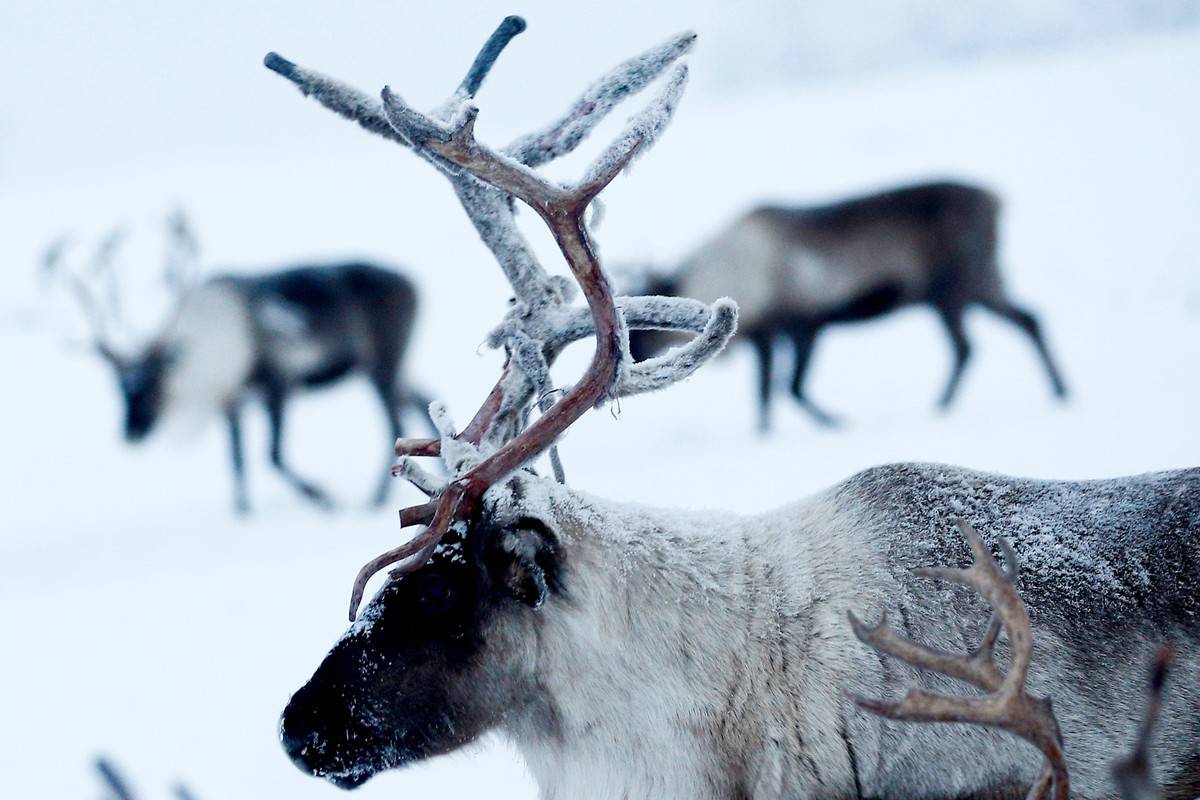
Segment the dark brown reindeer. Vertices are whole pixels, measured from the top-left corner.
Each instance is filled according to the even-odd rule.
[[[1139,715],[1127,697],[1134,670],[1126,654],[1145,651],[1146,640],[1172,638],[1182,661],[1200,655],[1200,470],[1187,470],[1102,481],[1032,481],[937,465],[897,464],[870,469],[799,503],[756,516],[659,510],[593,498],[552,479],[529,468],[588,409],[607,400],[670,385],[715,355],[734,332],[733,305],[660,297],[613,297],[584,221],[588,204],[631,158],[651,145],[680,96],[685,72],[674,64],[695,39],[684,35],[625,63],[598,81],[561,118],[498,152],[476,140],[473,96],[496,57],[525,24],[510,17],[495,31],[448,103],[421,115],[385,88],[381,101],[271,53],[265,63],[322,105],[413,151],[444,172],[517,294],[490,342],[506,350],[502,377],[461,433],[435,404],[440,439],[397,441],[398,472],[430,496],[429,501],[400,511],[401,526],[417,528],[411,540],[366,564],[353,585],[350,627],[288,704],[279,723],[283,747],[301,770],[351,789],[381,772],[456,750],[492,730],[505,734],[520,749],[545,798],[674,798],[694,800],[1009,797],[1029,766],[1026,751],[1003,733],[964,726],[945,736],[859,713],[840,692],[887,697],[910,678],[864,649],[845,622],[845,610],[865,604],[899,607],[907,632],[948,650],[976,626],[948,627],[944,601],[908,572],[912,565],[956,558],[961,544],[946,532],[962,516],[1014,542],[1038,612],[1030,691],[1051,695],[1071,714],[1062,719],[1073,788],[1084,799],[1109,796],[1112,740],[1131,737]],[[572,187],[548,181],[532,169],[572,150],[614,105],[670,69],[663,91]],[[531,207],[551,230],[589,307],[571,306],[568,284],[547,276],[514,224],[512,197]],[[1195,769],[1200,722],[1173,707],[1160,720],[1161,737],[1179,744],[1155,751],[1158,773],[1174,783]],[[597,350],[584,376],[562,394],[550,383],[548,367],[569,342],[594,336]],[[633,364],[624,332],[640,327],[691,331],[696,338],[660,357]],[[1172,683],[1173,704],[1191,704],[1200,694],[1200,675],[1185,673]],[[357,613],[370,576],[395,563],[380,591]],[[450,475],[443,482],[416,465],[416,456],[440,457]]]
[[[254,275],[223,275],[201,280],[195,275],[196,244],[182,216],[172,217],[164,279],[174,296],[173,307],[161,329],[146,343],[124,350],[114,340],[114,327],[121,323],[121,296],[112,258],[121,238],[115,233],[105,238],[88,265],[68,266],[65,239],[48,249],[43,269],[48,279],[61,283],[79,304],[92,337],[91,347],[114,370],[125,406],[124,435],[129,442],[142,441],[168,413],[188,411],[200,415],[221,413],[228,426],[238,512],[248,511],[241,425],[241,410],[254,396],[262,399],[269,420],[271,465],[303,496],[324,507],[332,506],[331,498],[315,484],[299,475],[286,463],[283,452],[283,426],[287,400],[295,393],[332,384],[354,374],[366,377],[381,402],[391,433],[402,436],[400,413],[406,407],[426,408],[428,402],[408,388],[403,378],[403,363],[418,306],[416,290],[408,279],[393,269],[360,262],[305,266]],[[391,481],[385,469],[373,497],[377,504],[384,502]]]
[[[817,337],[828,325],[863,321],[912,305],[928,305],[938,312],[953,345],[954,365],[938,405],[948,408],[957,391],[972,349],[964,325],[964,313],[972,304],[985,308],[1016,325],[1030,337],[1049,375],[1055,395],[1063,398],[1067,391],[1034,316],[1008,298],[1000,276],[997,255],[998,198],[986,189],[961,183],[941,182],[909,186],[820,206],[804,207],[762,206],[742,215],[670,274],[649,276],[644,290],[650,294],[693,297],[703,301],[729,295],[740,308],[739,338],[752,344],[758,359],[759,428],[769,430],[775,342],[789,340],[795,353],[789,392],[823,426],[837,421],[808,398],[803,382]],[[654,354],[670,341],[660,332],[639,332],[631,337],[631,352],[638,361]]]

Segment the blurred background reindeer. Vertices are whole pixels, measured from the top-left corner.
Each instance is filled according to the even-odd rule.
[[[818,334],[831,324],[862,322],[911,305],[926,304],[937,312],[953,345],[954,365],[938,405],[944,410],[953,402],[972,349],[964,325],[964,313],[971,304],[984,307],[1020,328],[1033,342],[1057,397],[1066,397],[1066,387],[1044,341],[1037,318],[1006,296],[996,260],[999,198],[983,188],[960,183],[938,182],[907,186],[826,205],[807,207],[760,206],[741,216],[671,273],[646,276],[644,291],[653,294],[693,297],[707,303],[726,295],[736,300],[743,318],[737,336],[752,343],[758,360],[759,429],[769,430],[775,343],[782,338],[791,343],[795,354],[789,393],[820,425],[831,426],[838,420],[808,399],[803,383]],[[669,332],[637,331],[631,334],[631,352],[640,361],[655,354],[672,341]]]
[[[168,244],[163,279],[172,296],[172,308],[157,332],[144,343],[123,346],[117,342],[120,332],[129,335],[114,258],[124,236],[119,229],[103,238],[87,266],[69,266],[65,237],[50,245],[42,265],[46,283],[63,285],[77,303],[89,328],[92,348],[114,371],[125,406],[124,435],[128,442],[141,442],[164,417],[184,411],[199,416],[221,413],[228,427],[237,512],[248,513],[241,420],[242,407],[254,396],[262,400],[270,425],[270,462],[299,493],[321,507],[333,507],[329,494],[288,466],[283,453],[284,414],[287,401],[296,392],[326,386],[356,374],[366,377],[381,403],[393,438],[403,435],[400,414],[408,405],[424,409],[428,402],[408,388],[402,378],[403,362],[419,303],[413,283],[393,269],[361,262],[303,266],[257,275],[222,275],[201,280],[197,271],[198,245],[184,216],[177,212],[168,221]],[[390,481],[385,468],[373,496],[375,505],[385,501]]]

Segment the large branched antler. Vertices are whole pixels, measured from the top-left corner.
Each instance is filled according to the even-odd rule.
[[[964,722],[1002,729],[1035,745],[1045,757],[1044,766],[1026,798],[1051,798],[1068,800],[1069,780],[1059,728],[1049,699],[1030,696],[1024,688],[1032,654],[1032,637],[1028,614],[1014,585],[1017,575],[1017,559],[1003,538],[999,542],[1010,574],[1005,576],[977,532],[962,519],[957,525],[973,551],[973,563],[968,569],[932,568],[915,570],[917,576],[944,579],[976,590],[994,610],[979,648],[965,656],[939,651],[900,636],[887,625],[886,617],[875,627],[867,627],[850,612],[849,619],[856,636],[872,648],[917,667],[961,680],[988,693],[980,697],[954,697],[912,688],[899,703],[856,697],[855,702],[866,710],[891,719],[920,722]],[[1007,631],[1012,655],[1007,674],[1001,672],[993,662],[995,645],[1002,626]]]
[[[117,226],[100,239],[89,260],[78,264],[69,264],[70,239],[66,236],[59,237],[45,250],[40,267],[41,278],[46,285],[61,284],[78,304],[91,337],[91,345],[102,357],[120,367],[125,361],[113,342],[117,331],[127,337],[133,331],[124,314],[124,306],[115,257],[127,237],[125,229]],[[186,217],[181,210],[175,210],[166,220],[167,248],[162,271],[164,284],[170,292],[170,307],[161,326],[162,330],[170,329],[180,315],[189,292],[199,285],[198,244]]]
[[[526,28],[519,16],[505,19],[484,45],[464,80],[444,104],[427,115],[413,109],[386,87],[380,101],[271,53],[264,63],[329,108],[370,131],[408,147],[447,175],[473,224],[502,267],[517,299],[488,341],[492,346],[504,346],[507,356],[501,378],[461,434],[455,431],[441,410],[434,414],[441,439],[397,441],[398,456],[441,456],[454,478],[437,491],[426,473],[418,473],[403,460],[399,471],[436,496],[430,502],[401,510],[401,526],[422,524],[426,527],[405,544],[367,563],[356,578],[349,615],[354,618],[368,579],[384,566],[410,559],[401,572],[421,567],[450,527],[462,529],[480,512],[485,491],[554,445],[559,436],[587,410],[614,398],[661,388],[685,378],[726,344],[736,325],[736,306],[724,299],[710,307],[690,301],[655,298],[614,298],[585,224],[585,213],[594,199],[626,166],[650,147],[668,123],[685,85],[686,67],[672,64],[691,48],[695,34],[681,35],[620,65],[592,85],[558,120],[498,151],[479,142],[473,134],[478,111],[470,102],[507,43]],[[578,183],[565,187],[542,177],[532,169],[572,151],[621,100],[641,90],[670,68],[663,90],[592,163]],[[587,303],[587,312],[569,305],[575,291],[569,283],[546,274],[514,222],[513,197],[531,207],[549,227]],[[596,353],[583,377],[555,401],[548,369],[566,344],[589,335],[596,337]],[[628,351],[628,327],[661,328],[696,332],[694,340],[658,359],[634,365]],[[543,414],[528,425],[535,402]]]

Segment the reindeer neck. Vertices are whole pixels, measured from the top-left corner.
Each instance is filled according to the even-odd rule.
[[[813,782],[801,765],[804,696],[821,677],[798,678],[787,668],[807,662],[807,636],[798,636],[793,623],[813,606],[802,557],[778,567],[776,544],[782,533],[769,519],[644,509],[571,495],[554,504],[566,562],[565,594],[543,607],[536,650],[545,698],[509,732],[523,752],[546,797],[740,797],[751,786],[762,786],[763,772],[786,776],[789,788]],[[768,743],[782,729],[788,738],[785,751],[774,752]]]

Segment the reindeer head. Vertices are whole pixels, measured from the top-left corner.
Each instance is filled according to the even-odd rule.
[[[537,713],[541,706],[534,645],[542,604],[565,593],[556,537],[536,519],[523,519],[504,524],[488,519],[475,522],[465,538],[451,532],[429,561],[409,574],[391,577],[317,669],[310,681],[293,696],[282,716],[281,737],[287,753],[301,769],[348,789],[379,772],[454,750],[516,716]]]
[[[671,70],[661,94],[636,116],[574,186],[565,187],[542,178],[533,169],[572,150],[620,100],[644,88],[689,50],[695,35],[682,35],[620,65],[591,86],[564,116],[498,152],[476,141],[474,95],[508,41],[525,29],[523,20],[510,16],[496,28],[451,99],[429,115],[416,112],[385,87],[381,102],[271,53],[265,64],[335,112],[414,151],[448,176],[465,210],[511,282],[517,298],[489,341],[507,353],[501,378],[466,428],[457,434],[441,409],[433,408],[441,439],[398,441],[396,471],[432,497],[428,503],[401,510],[401,526],[421,526],[412,540],[366,564],[355,582],[350,612],[353,621],[369,578],[387,565],[404,562],[285,710],[280,726],[285,748],[302,769],[352,787],[381,770],[454,749],[488,729],[538,706],[535,632],[545,605],[558,602],[570,582],[550,516],[520,488],[539,479],[527,470],[530,461],[549,450],[556,479],[564,480],[554,442],[585,411],[614,398],[661,388],[688,376],[726,344],[736,325],[736,306],[724,299],[710,307],[695,301],[657,297],[614,297],[584,220],[591,200],[663,131],[682,91],[687,70],[680,64]],[[549,227],[588,306],[570,306],[575,287],[544,272],[514,223],[513,197],[531,207]],[[585,375],[561,396],[550,386],[549,366],[568,343],[595,335],[597,350]],[[664,328],[697,334],[690,342],[648,362],[633,364],[628,351],[628,329]],[[416,456],[441,456],[452,478],[444,484],[415,465]],[[542,414],[529,425],[535,404]]]
[[[164,337],[171,324],[165,323],[161,332],[139,347],[124,350],[114,342],[114,328],[126,326],[122,316],[122,301],[114,257],[124,238],[124,232],[118,227],[102,239],[87,266],[71,267],[66,264],[67,241],[65,237],[59,239],[48,249],[43,261],[43,275],[65,287],[79,305],[91,336],[90,346],[113,370],[125,407],[123,432],[126,439],[132,442],[140,441],[153,429],[161,414],[165,399],[165,381],[167,373],[176,356],[176,348]],[[174,310],[168,319],[176,318],[186,290],[191,287],[190,268],[195,259],[196,245],[183,214],[176,211],[168,220],[168,246],[163,280],[174,297]]]

